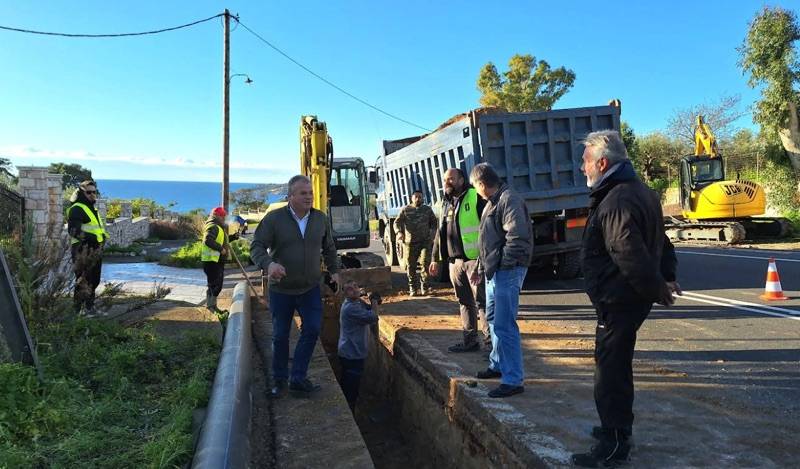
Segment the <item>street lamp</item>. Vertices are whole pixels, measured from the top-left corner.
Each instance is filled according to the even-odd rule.
[[[229,139],[229,100],[230,102],[229,88],[231,80],[236,77],[245,77],[245,84],[252,84],[253,80],[248,75],[243,73],[239,73],[229,76],[229,68],[228,53],[225,54],[224,69],[225,76],[224,80],[223,97],[224,101],[223,106],[223,171],[222,198],[222,205],[227,212],[229,209]],[[228,43],[226,40],[226,52],[228,48]]]

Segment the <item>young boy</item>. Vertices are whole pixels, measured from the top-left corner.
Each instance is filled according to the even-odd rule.
[[[378,317],[375,311],[381,300],[379,295],[375,293],[369,294],[370,306],[360,299],[360,288],[355,281],[351,280],[344,283],[343,290],[345,298],[340,311],[340,335],[338,343],[338,355],[342,370],[341,386],[350,408],[354,410],[359,391],[360,382],[364,367],[364,363],[368,352],[368,329],[370,325],[378,322]]]

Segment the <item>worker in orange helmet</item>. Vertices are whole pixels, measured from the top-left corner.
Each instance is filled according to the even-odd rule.
[[[204,236],[201,257],[204,272],[207,278],[207,287],[206,308],[213,312],[217,312],[217,298],[222,288],[224,279],[224,267],[228,252],[228,236],[225,221],[228,212],[222,207],[216,207],[211,212],[205,223]]]

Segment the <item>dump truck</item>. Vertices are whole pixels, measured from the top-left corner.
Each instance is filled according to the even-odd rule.
[[[530,214],[535,238],[532,268],[545,270],[560,279],[575,278],[580,272],[580,249],[582,234],[588,213],[589,193],[585,177],[580,170],[584,148],[582,141],[591,131],[620,129],[620,108],[617,100],[608,105],[525,113],[510,113],[487,109],[479,109],[455,116],[431,133],[397,140],[383,140],[383,152],[376,162],[371,181],[377,183],[376,214],[387,260],[392,265],[402,265],[396,243],[395,220],[416,189],[423,192],[425,203],[431,204],[437,216],[441,217],[442,200],[444,196],[443,175],[448,168],[460,168],[467,176],[476,163],[489,162],[509,186],[525,199]]]

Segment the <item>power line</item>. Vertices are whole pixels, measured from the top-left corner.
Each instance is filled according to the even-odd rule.
[[[391,118],[412,126],[428,132],[432,130],[412,122],[390,113],[354,95],[328,80],[293,58],[276,46],[271,43],[234,17],[237,23],[268,46],[281,55],[313,76],[349,97]]]
[[[79,34],[41,31],[24,29],[5,26],[0,25],[0,29],[16,32],[41,35],[80,38],[110,38],[136,36],[151,35],[186,28],[224,16],[224,12],[210,17],[182,25],[157,30],[140,32],[128,33],[102,34]]]

